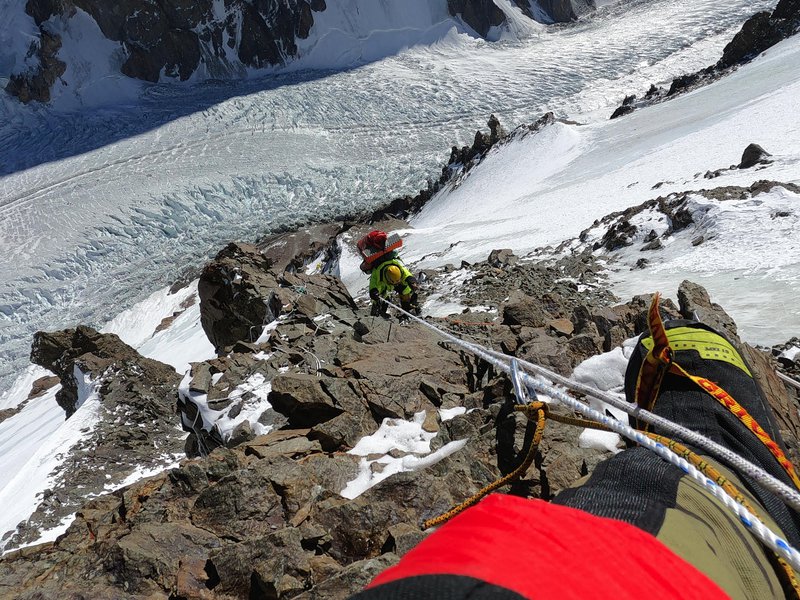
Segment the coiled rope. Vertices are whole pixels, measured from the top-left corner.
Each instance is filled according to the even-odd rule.
[[[767,547],[784,559],[796,570],[800,570],[800,553],[781,537],[764,525],[756,515],[728,494],[716,481],[705,475],[685,458],[679,455],[662,443],[652,439],[645,434],[584,404],[548,383],[538,380],[523,372],[517,370],[520,363],[505,354],[503,359],[496,357],[494,351],[489,352],[484,348],[461,339],[415,316],[390,302],[385,302],[404,315],[435,331],[439,335],[487,362],[521,382],[527,390],[539,391],[568,408],[649,449],[668,462],[676,466],[701,485],[727,508],[736,515],[748,530]],[[643,411],[639,410],[635,415],[640,418]],[[748,463],[750,469],[759,469],[754,465]],[[542,410],[541,417],[537,417],[537,429],[539,418],[545,418]]]

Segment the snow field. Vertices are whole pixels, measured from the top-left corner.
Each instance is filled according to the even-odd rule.
[[[28,519],[41,502],[43,491],[53,485],[56,470],[69,453],[71,447],[91,433],[97,423],[100,409],[99,380],[92,380],[76,368],[74,374],[78,384],[77,411],[65,422],[63,410],[55,403],[55,396],[60,386],[51,389],[43,396],[32,401],[15,417],[0,423],[0,445],[2,460],[0,464],[0,479],[3,483],[0,495],[0,550],[7,545],[7,533],[15,530],[19,523]],[[56,529],[44,532],[39,541],[53,540],[69,526],[69,520]]]
[[[619,119],[582,126],[559,123],[496,148],[457,188],[445,187],[413,220],[406,245],[410,261],[429,255],[419,266],[484,260],[492,249],[510,247],[520,254],[574,237],[596,219],[670,192],[734,185],[747,186],[762,178],[796,184],[800,159],[800,116],[793,108],[800,89],[800,72],[794,67],[800,59],[800,37],[795,36],[770,50],[762,58],[712,85]],[[800,291],[800,269],[798,225],[798,195],[784,189],[746,200],[718,202],[696,199],[692,203],[699,218],[695,230],[707,232],[710,240],[695,249],[684,242],[651,268],[619,275],[626,283],[615,290],[623,296],[657,291],[653,284],[670,282],[664,294],[673,294],[680,280],[695,277],[708,286],[710,294],[724,300],[724,306],[742,326],[746,341],[768,344],[784,341],[800,330],[800,311],[774,313],[777,307],[793,306]],[[775,155],[775,162],[757,170],[729,170],[710,181],[702,177],[706,171],[736,164],[745,145],[756,140]],[[750,297],[759,292],[758,280],[769,281],[771,300],[750,305]],[[463,242],[447,251],[453,241]],[[765,323],[777,325],[765,331]],[[665,225],[653,224],[657,232]]]

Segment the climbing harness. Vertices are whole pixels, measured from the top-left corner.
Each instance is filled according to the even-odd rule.
[[[796,570],[800,570],[800,553],[784,539],[772,531],[748,508],[731,495],[718,483],[719,479],[708,476],[708,467],[701,470],[687,458],[675,452],[676,448],[651,438],[646,432],[640,431],[584,404],[555,387],[519,370],[520,365],[527,366],[531,363],[525,363],[461,339],[411,314],[387,300],[390,306],[425,326],[435,331],[441,336],[510,375],[513,383],[515,378],[528,390],[545,394],[553,400],[582,415],[590,421],[619,434],[649,449],[696,481],[727,508],[734,513],[752,534]],[[746,464],[749,472],[760,473],[760,478],[783,492],[794,501],[793,506],[800,506],[797,490],[793,490],[761,469],[739,457],[738,464]],[[512,480],[511,476],[521,474],[523,465],[526,470],[533,458],[538,441],[536,432],[522,465],[490,486],[488,493]],[[533,402],[529,404],[519,404],[514,410],[536,414],[536,431],[543,430],[548,410],[543,407],[543,403]],[[628,413],[640,419],[646,412],[647,418],[654,422],[656,416],[640,408],[628,409]],[[686,437],[687,441],[694,442],[691,438],[706,439],[694,432],[673,424],[672,430],[683,430],[692,434]],[[462,504],[442,516],[448,518],[467,507]],[[428,521],[423,525],[429,527],[444,521],[437,518]],[[469,502],[476,503],[484,496],[476,494]],[[605,395],[589,388],[592,396]],[[790,579],[796,582],[793,572]],[[614,405],[622,402],[614,399]],[[728,450],[725,454],[735,454]],[[538,434],[539,442],[542,434]]]

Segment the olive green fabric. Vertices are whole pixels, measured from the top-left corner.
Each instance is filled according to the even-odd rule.
[[[734,600],[765,600],[786,597],[775,569],[776,565],[760,542],[750,533],[736,516],[692,478],[683,475],[678,481],[673,502],[667,504],[661,503],[657,510],[664,518],[655,528],[643,527],[676,554],[705,574],[724,590]],[[743,494],[767,527],[779,535],[781,530],[731,471],[721,466],[707,456],[702,457],[711,464]],[[572,492],[578,491],[592,479],[587,474],[557,496],[554,502],[574,507]],[[631,522],[625,513],[613,514],[607,510],[599,511],[583,506],[574,506],[601,516]]]
[[[775,566],[762,545],[745,527],[740,520],[696,481],[688,477],[682,477],[678,485],[675,507],[666,509],[663,524],[655,536],[678,555],[707,575],[725,591],[733,600],[764,600],[785,597]],[[735,475],[717,464],[713,465],[742,492],[767,526],[780,535],[779,528],[758,503],[745,489]]]

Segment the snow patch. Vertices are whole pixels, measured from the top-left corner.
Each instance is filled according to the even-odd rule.
[[[70,450],[75,444],[91,435],[98,422],[100,407],[100,378],[93,379],[76,368],[75,373],[78,389],[77,410],[68,420],[64,421],[64,414],[55,402],[55,396],[60,386],[50,390],[46,395],[29,403],[19,415],[0,424],[0,482],[4,483],[0,493],[0,504],[4,509],[0,515],[0,548],[5,548],[8,542],[1,539],[4,534],[15,530],[18,524],[28,519],[40,503],[43,492],[54,485],[57,476],[52,474],[70,454]],[[11,435],[3,435],[6,424],[14,429]]]
[[[425,410],[415,414],[411,421],[385,418],[377,432],[361,439],[349,453],[362,457],[359,466],[359,473],[354,480],[350,481],[340,493],[344,498],[353,499],[395,473],[420,470],[432,465],[463,448],[467,444],[467,439],[450,442],[435,452],[430,454],[430,442],[437,434],[424,431],[422,427],[426,416]],[[387,455],[392,449],[408,454],[398,458]],[[366,457],[377,454],[383,454],[380,458],[371,460]]]
[[[459,406],[448,409],[439,409],[440,418],[442,422],[444,422],[452,419],[459,415],[468,413],[466,407]]]
[[[265,426],[258,422],[263,412],[271,408],[268,398],[271,388],[271,382],[267,381],[263,374],[257,373],[250,376],[245,382],[234,388],[226,398],[216,398],[212,401],[229,400],[229,405],[219,411],[209,407],[209,400],[207,394],[194,391],[189,388],[192,378],[190,370],[184,376],[179,386],[179,394],[184,401],[193,403],[197,408],[202,420],[202,428],[209,432],[215,427],[224,441],[228,440],[237,426],[247,420],[256,435],[263,435],[272,430],[272,426]],[[238,414],[230,415],[238,409]]]
[[[573,372],[572,379],[578,382],[615,396],[624,401],[624,378],[628,363],[639,338],[631,338],[623,343],[623,347],[618,347],[609,352],[591,357],[579,364]],[[620,451],[621,436],[617,433],[601,431],[587,428],[581,434],[578,445],[582,448],[592,448],[616,453]],[[589,399],[589,405],[594,409],[600,412],[611,416],[624,424],[628,424],[628,415],[622,411],[598,400]]]

